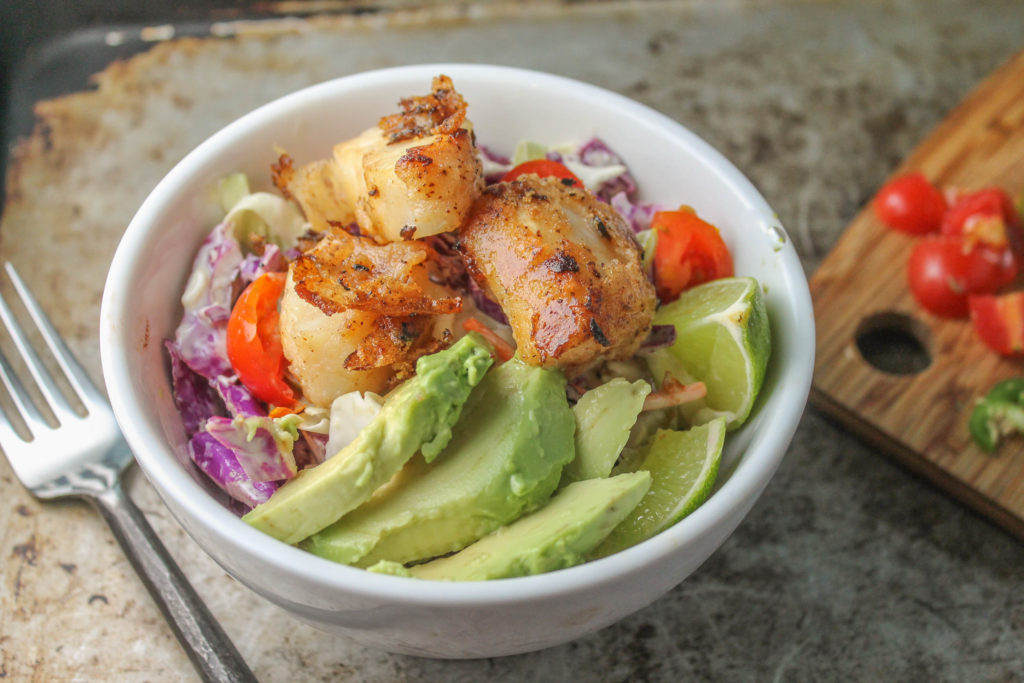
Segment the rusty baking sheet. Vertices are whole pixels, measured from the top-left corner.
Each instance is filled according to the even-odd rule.
[[[194,31],[193,38],[158,39],[168,31],[159,20],[127,26],[132,32],[151,27],[144,52],[104,70],[95,82],[76,40],[111,59],[131,48],[132,36],[103,28],[95,33],[61,34],[69,73],[82,65],[67,97],[38,102],[43,128],[18,151],[19,196],[8,204],[0,231],[0,256],[15,260],[78,356],[98,379],[97,311],[107,264],[125,224],[159,178],[194,145],[243,112],[305,85],[367,69],[425,61],[490,62],[559,73],[633,97],[682,123],[722,151],[758,185],[778,212],[811,273],[871,188],[974,83],[1020,46],[1024,15],[1008,12],[1008,0],[978,0],[968,13],[958,13],[955,0],[879,0],[875,2],[796,0],[629,0],[431,3],[432,10],[389,13],[351,3],[315,1],[297,7],[326,7],[334,14],[305,21],[285,18],[244,26],[228,21],[171,21],[176,37]],[[100,520],[83,505],[41,505],[1,470],[0,544],[7,556],[0,601],[0,669],[15,679],[181,679],[189,664]],[[187,537],[140,475],[129,481],[129,491],[262,681],[294,679],[296,669],[309,679],[396,674],[391,661],[290,620],[234,582]],[[459,665],[468,680],[492,675],[532,681],[538,671],[556,671],[563,660],[583,678],[608,677],[631,634],[628,622],[562,649],[529,657]],[[676,623],[680,594],[649,607],[644,618],[659,627]],[[411,680],[433,680],[452,671],[408,658],[400,672]],[[740,665],[765,678],[780,661],[749,652]],[[736,663],[735,640],[709,641],[713,661]],[[793,456],[807,464],[818,436],[799,431]],[[667,647],[652,654],[652,661],[680,664],[685,654]],[[813,604],[787,603],[780,621],[813,610]],[[755,546],[731,548],[740,565],[757,559]],[[785,628],[762,651],[785,654]],[[785,486],[809,486],[808,479],[791,473]],[[871,533],[837,519],[844,534]],[[730,614],[727,603],[715,593],[712,604]],[[296,5],[278,4],[272,10],[288,15]],[[814,59],[794,46],[815,45]],[[804,520],[781,517],[778,529]],[[32,97],[25,96],[20,111],[32,111]],[[870,466],[855,462],[852,472],[870,472]],[[743,634],[741,618],[726,631]],[[847,630],[871,625],[856,619]]]
[[[11,0],[0,7],[0,111],[0,138],[3,142],[3,152],[0,156],[0,197],[5,196],[5,182],[9,153],[17,140],[31,134],[36,121],[35,104],[58,96],[94,89],[93,76],[114,63],[150,49],[159,42],[187,37],[204,38],[215,37],[230,38],[242,23],[280,20],[286,17],[299,20],[319,16],[356,16],[381,13],[426,4],[412,0],[300,0],[281,2],[238,0],[228,3],[205,0],[183,0],[170,4],[158,0],[116,1],[85,9],[75,7],[57,12],[45,2]]]

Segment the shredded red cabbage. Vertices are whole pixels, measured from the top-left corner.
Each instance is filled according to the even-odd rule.
[[[294,461],[291,454],[292,444],[289,436],[286,442],[278,442],[272,423],[273,418],[265,417],[248,418],[243,421],[214,416],[208,419],[205,425],[205,431],[231,452],[247,476],[254,482],[270,481],[274,482],[293,478],[296,473]]]
[[[220,375],[212,381],[212,385],[223,402],[231,416],[251,417],[256,416],[265,416],[267,412],[263,403],[254,397],[249,389],[239,382],[235,375]]]
[[[477,148],[485,159],[501,165],[510,165],[511,161],[509,157],[500,154],[485,145],[477,144]]]
[[[239,278],[245,284],[253,281],[266,272],[282,272],[287,270],[288,265],[284,255],[278,246],[272,243],[267,243],[261,255],[250,253],[245,256],[239,266]]]
[[[293,447],[293,455],[299,470],[322,463],[326,458],[326,446],[329,435],[300,430],[300,439],[296,441]]]
[[[580,162],[586,165],[596,167],[604,167],[618,165],[625,167],[620,157],[605,143],[599,138],[595,137],[582,145],[578,151]],[[607,181],[595,190],[595,195],[608,202],[616,195],[622,193],[631,201],[637,189],[636,184],[628,169],[616,177]]]
[[[604,141],[597,137],[593,137],[582,145],[578,150],[578,154],[581,162],[591,166],[599,166],[622,165],[622,160]]]
[[[182,299],[184,314],[175,334],[175,339],[181,359],[194,371],[209,379],[231,372],[226,350],[226,329],[233,301],[235,283],[242,260],[242,253],[238,242],[230,233],[228,223],[220,223],[210,234],[201,245],[193,264],[193,269],[186,292]]]
[[[466,280],[468,280],[467,290],[479,310],[498,322],[504,325],[508,325],[508,320],[500,306],[496,302],[489,298],[471,277]]]
[[[647,338],[641,345],[639,350],[641,353],[645,352],[649,352],[670,346],[675,343],[677,334],[676,329],[674,325],[669,324],[667,325],[653,325]]]
[[[190,456],[197,466],[202,471],[223,490],[236,500],[251,508],[267,501],[278,487],[276,483],[269,481],[253,481],[245,472],[233,451],[220,443],[211,435],[205,432],[199,432],[189,442],[188,447]]]
[[[493,171],[487,172],[484,177],[485,183],[489,185],[500,181],[506,170],[511,167],[511,161],[509,157],[502,155],[483,145],[477,143],[477,147],[482,157],[496,167]]]
[[[195,372],[183,361],[176,343],[168,339],[164,344],[171,361],[172,394],[177,408],[181,416],[187,434],[192,435],[199,431],[206,420],[213,415],[222,415],[224,411],[216,395],[208,380]]]
[[[252,254],[243,257],[241,248],[227,223],[222,222],[213,229],[201,246],[194,261],[188,287],[182,299],[184,313],[173,340],[164,342],[171,362],[172,392],[186,431],[190,435],[189,454],[195,464],[235,500],[250,507],[266,500],[277,487],[273,482],[254,480],[242,463],[282,461],[276,442],[262,438],[250,441],[228,438],[223,423],[233,423],[225,414],[256,419],[266,415],[266,408],[236,378],[226,352],[226,330],[235,294],[240,287],[265,272],[282,270],[286,263],[278,247],[269,243],[260,256]],[[279,480],[293,476],[294,472],[278,476],[281,465],[264,473]],[[211,431],[216,432],[222,439],[215,438]]]
[[[655,212],[668,208],[661,205],[636,203],[629,199],[625,192],[621,192],[611,197],[609,202],[629,223],[635,233],[649,229]]]
[[[434,262],[438,273],[431,275],[431,280],[438,284],[445,285],[459,292],[465,291],[469,277],[463,260],[457,249],[457,236],[450,232],[428,236],[421,240],[430,245],[436,255]]]

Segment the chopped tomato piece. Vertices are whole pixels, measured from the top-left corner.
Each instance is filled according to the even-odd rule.
[[[734,272],[733,261],[729,250],[716,227],[699,218],[692,209],[682,208],[675,211],[661,211],[654,214],[651,225],[657,236],[654,258],[654,277],[657,294],[663,303],[675,300],[684,290],[707,281],[732,276]]]
[[[1020,217],[1009,194],[1000,188],[993,187],[960,196],[943,216],[941,227],[943,234],[962,235],[973,243],[980,243],[997,248],[1010,248],[1019,254],[1024,246]]]
[[[561,179],[566,185],[584,188],[583,182],[562,163],[547,159],[536,159],[521,163],[510,170],[500,179],[504,181],[510,181],[527,174],[535,174],[541,177],[553,177]]]
[[[277,306],[285,284],[285,273],[265,273],[250,284],[242,293],[236,302],[229,318],[227,330],[227,349],[228,357],[240,380],[258,399],[276,406],[292,407],[298,402],[295,392],[283,379],[286,365],[280,338],[279,317]]]
[[[920,172],[913,172],[891,179],[880,189],[873,202],[873,207],[876,215],[882,223],[893,229],[913,234],[925,234],[939,230],[943,215],[947,207],[947,203],[943,193]]]
[[[970,314],[975,331],[986,345],[1001,355],[1012,356],[1024,355],[1024,292],[1014,292],[1000,296],[990,295],[976,295],[969,298]]]
[[[1010,281],[1016,273],[1017,262],[1008,250],[997,250],[981,245],[972,246],[959,235],[936,235],[925,238],[916,244],[909,258],[907,274],[910,289],[918,303],[933,314],[943,317],[965,317],[968,313],[968,296],[974,294],[991,294]]]

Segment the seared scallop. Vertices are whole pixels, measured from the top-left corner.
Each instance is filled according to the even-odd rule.
[[[298,203],[312,230],[319,233],[327,231],[334,227],[344,227],[356,221],[351,199],[346,197],[341,187],[338,168],[332,159],[317,160],[295,169],[292,157],[282,153],[278,160],[272,167],[272,175],[275,185],[286,198],[292,198]]]
[[[476,149],[471,124],[466,118],[466,104],[445,75],[434,78],[432,93],[426,96],[405,98],[400,102],[402,112],[382,118],[379,124],[355,138],[336,145],[333,152],[340,187],[352,204],[361,231],[384,241],[418,238],[454,230],[460,226],[483,187],[482,165]]]
[[[516,180],[492,185],[483,192],[459,234],[459,247],[471,276],[502,308],[511,326],[520,357],[528,364],[580,369],[598,361],[631,357],[649,333],[656,303],[654,288],[644,272],[641,250],[625,220],[613,209],[582,188],[566,186],[561,180],[527,175]]]
[[[386,365],[357,371],[346,367],[346,359],[355,352],[372,332],[378,315],[354,309],[330,316],[303,299],[296,293],[293,280],[289,276],[280,304],[280,323],[282,347],[289,364],[289,372],[301,388],[305,398],[314,405],[326,407],[338,396],[355,390],[382,393],[388,386],[391,371]]]
[[[412,374],[416,359],[452,343],[450,326],[463,301],[435,281],[438,267],[431,247],[422,241],[404,241],[380,245],[369,239],[334,230],[291,264],[280,308],[280,328],[283,349],[291,374],[310,402],[327,407],[336,396],[355,390],[382,393],[394,383]]]

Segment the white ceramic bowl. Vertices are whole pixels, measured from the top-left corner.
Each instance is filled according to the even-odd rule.
[[[803,270],[775,215],[750,182],[715,150],[673,120],[616,94],[562,77],[515,69],[480,65],[441,64],[394,68],[359,74],[307,88],[253,111],[211,137],[180,162],[150,194],[127,229],[111,266],[102,305],[101,342],[105,380],[116,416],[146,476],[183,527],[227,572],[267,599],[316,626],[346,634],[367,646],[416,655],[461,658],[503,655],[553,646],[599,629],[647,605],[685,579],[718,548],[748,512],[778,466],[802,414],[810,384],[814,349],[812,306]],[[605,559],[545,575],[478,583],[435,583],[365,572],[315,557],[250,528],[224,506],[222,495],[188,464],[183,427],[172,400],[167,363],[161,341],[171,335],[181,315],[179,300],[197,246],[212,227],[209,188],[224,174],[240,170],[266,180],[276,145],[286,148],[298,163],[329,156],[331,145],[373,125],[381,115],[394,110],[398,97],[427,92],[433,75],[447,73],[466,98],[479,143],[509,154],[519,138],[561,143],[600,136],[627,161],[647,199],[695,206],[701,215],[719,226],[733,251],[737,273],[756,276],[765,286],[775,345],[764,389],[749,423],[729,437],[718,483],[712,497],[689,517],[649,541]]]

